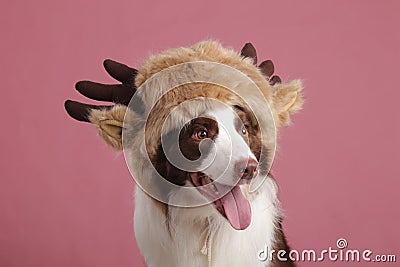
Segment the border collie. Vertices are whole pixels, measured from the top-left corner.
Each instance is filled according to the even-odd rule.
[[[293,262],[274,259],[264,262],[260,261],[257,254],[262,249],[266,247],[276,251],[280,250],[289,251],[281,226],[282,217],[277,196],[277,186],[269,171],[275,149],[276,128],[290,124],[290,115],[301,108],[302,100],[300,93],[302,89],[301,81],[271,85],[262,69],[254,64],[256,59],[246,57],[213,41],[204,41],[187,48],[172,49],[149,58],[138,71],[135,82],[138,91],[129,105],[116,105],[112,108],[90,110],[89,118],[105,141],[117,150],[124,148],[128,166],[136,181],[134,227],[137,243],[147,265],[152,267],[167,266],[294,266]],[[252,183],[259,178],[263,181],[252,191]]]

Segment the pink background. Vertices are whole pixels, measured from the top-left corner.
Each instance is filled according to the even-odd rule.
[[[1,50],[1,84],[3,96],[2,111],[0,197],[0,267],[23,266],[143,266],[133,235],[133,183],[122,156],[117,156],[99,139],[91,126],[74,121],[64,112],[63,103],[68,98],[86,101],[74,89],[74,82],[85,79],[111,83],[101,66],[103,58],[111,58],[138,67],[150,53],[177,46],[188,45],[206,38],[214,38],[239,50],[245,42],[252,41],[258,50],[260,59],[273,59],[278,73],[285,80],[300,78],[304,79],[306,103],[302,112],[294,117],[294,125],[283,130],[280,139],[281,149],[273,167],[280,187],[280,198],[286,213],[284,227],[292,248],[322,250],[334,245],[339,237],[346,238],[351,249],[372,249],[375,253],[400,255],[399,162],[400,123],[398,104],[400,93],[398,86],[400,51],[400,1],[386,1],[232,1],[162,2],[103,1],[2,1],[0,5]],[[347,264],[325,262],[323,266],[343,266]],[[321,266],[321,263],[304,263],[299,266]]]

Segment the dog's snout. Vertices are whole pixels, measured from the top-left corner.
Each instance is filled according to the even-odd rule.
[[[243,160],[237,163],[236,166],[236,171],[243,176],[240,177],[243,179],[252,179],[256,174],[258,166],[258,162],[255,160],[251,158],[248,159],[244,160]]]

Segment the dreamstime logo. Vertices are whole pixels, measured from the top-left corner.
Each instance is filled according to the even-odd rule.
[[[273,250],[266,246],[264,249],[258,251],[257,256],[260,261],[271,261],[276,260],[286,262],[286,261],[299,262],[321,262],[325,261],[338,262],[381,262],[379,263],[388,262],[396,262],[396,255],[392,254],[375,254],[370,250],[345,249],[348,247],[348,241],[344,238],[339,238],[336,242],[337,249],[331,247],[318,251],[311,249],[299,251],[295,250],[286,251],[284,250]]]
[[[347,241],[347,240],[343,238],[339,238],[336,243],[336,244],[339,249],[343,249],[347,247],[348,246]]]
[[[159,173],[152,164],[149,149],[154,149],[155,143],[161,146],[168,161],[177,168],[185,172],[192,172],[201,171],[206,167],[215,163],[215,156],[219,151],[212,150],[205,154],[200,143],[200,159],[192,160],[188,159],[182,154],[180,149],[169,150],[168,147],[179,148],[179,134],[184,125],[196,118],[200,117],[211,109],[223,106],[232,107],[217,97],[188,97],[182,102],[173,103],[174,99],[167,95],[171,90],[190,87],[197,88],[203,84],[210,87],[215,86],[222,88],[238,98],[246,105],[253,114],[259,126],[262,142],[268,142],[268,159],[259,162],[259,168],[266,175],[258,175],[251,180],[250,187],[250,192],[256,191],[263,183],[270,168],[274,157],[276,145],[276,130],[272,112],[267,101],[259,88],[248,76],[236,69],[220,63],[201,61],[196,61],[172,66],[159,72],[148,79],[140,86],[128,105],[130,110],[136,110],[139,102],[145,106],[140,116],[137,114],[129,117],[128,111],[125,118],[122,136],[125,156],[128,167],[138,186],[155,199],[173,206],[190,207],[199,206],[210,203],[216,199],[192,198],[170,198],[171,194],[165,194],[165,192],[179,192],[180,195],[193,196],[195,188],[191,186],[179,186],[169,181],[163,177],[163,173]],[[213,182],[204,186],[214,187],[214,182],[223,177],[231,160],[232,153],[235,153],[235,146],[232,142],[231,136],[228,136],[230,147],[225,167]],[[160,102],[175,106],[163,109],[159,107]],[[260,158],[267,158],[266,151],[261,150]],[[218,198],[223,197],[228,191],[219,193]],[[239,183],[240,177],[235,178],[235,184]],[[170,97],[170,102],[166,102],[165,97]],[[209,146],[217,147],[212,142]],[[202,162],[200,170],[198,162]]]

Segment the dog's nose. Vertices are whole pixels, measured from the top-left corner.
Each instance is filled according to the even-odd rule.
[[[257,171],[258,166],[258,162],[255,160],[251,158],[249,158],[249,159],[241,161],[236,164],[236,171],[240,173],[238,174],[242,174],[241,178],[244,179],[248,179],[246,180],[252,179],[255,175]]]

